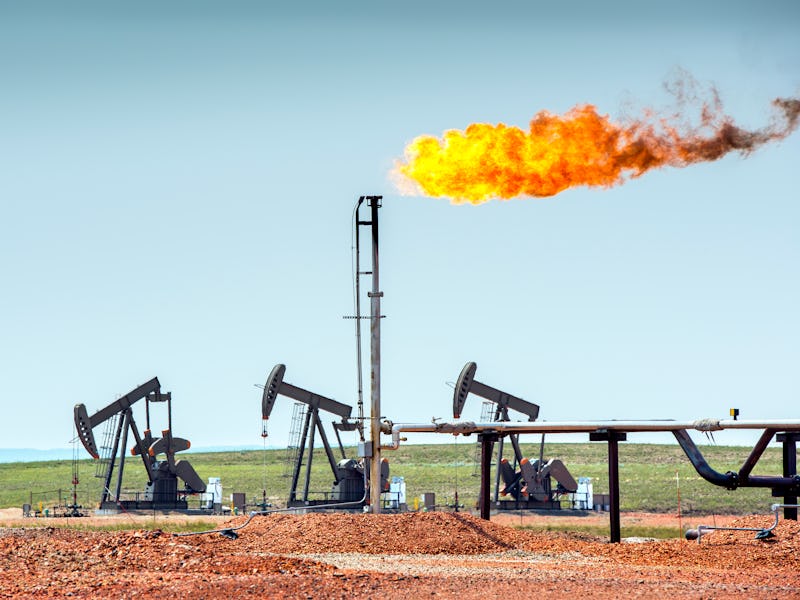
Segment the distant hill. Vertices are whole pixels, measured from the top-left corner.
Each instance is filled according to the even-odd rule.
[[[0,448],[0,463],[27,462],[37,462],[63,460],[72,460],[73,456],[73,448],[38,449],[24,448]],[[259,446],[245,445],[243,446],[230,446],[192,447],[187,453],[206,453],[259,450],[264,449]],[[78,459],[87,459],[91,458],[87,452],[81,446],[78,450]],[[268,449],[276,449],[269,446]]]
[[[0,448],[0,463],[23,462],[34,462],[58,460],[71,460],[73,456],[73,450],[70,448],[46,449],[14,448],[9,449],[5,448]]]

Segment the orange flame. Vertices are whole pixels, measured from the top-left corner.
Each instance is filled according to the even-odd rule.
[[[713,161],[732,151],[748,154],[765,143],[786,137],[797,127],[800,116],[800,99],[777,99],[772,102],[779,115],[769,127],[751,131],[740,128],[718,107],[703,106],[700,127],[672,125],[676,119],[644,119],[624,125],[612,122],[607,115],[599,115],[593,105],[578,105],[561,117],[542,110],[534,117],[527,132],[513,126],[478,123],[469,125],[464,131],[448,130],[439,138],[427,135],[417,137],[405,148],[405,161],[397,161],[395,173],[400,175],[399,188],[409,181],[424,195],[449,198],[456,204],[466,203],[479,204],[494,198],[509,199],[521,196],[548,197],[574,186],[595,186],[608,187],[622,183],[628,177],[637,177],[652,169],[666,166],[681,167],[703,161]]]

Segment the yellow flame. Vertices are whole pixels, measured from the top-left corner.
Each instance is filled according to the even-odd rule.
[[[715,160],[734,150],[746,154],[767,142],[785,137],[797,127],[800,110],[800,99],[778,99],[773,102],[780,112],[781,120],[764,129],[749,131],[740,128],[717,108],[703,107],[701,126],[683,131],[666,120],[640,120],[624,125],[612,122],[607,115],[600,115],[592,105],[578,105],[562,116],[541,111],[531,120],[528,131],[503,124],[474,123],[463,130],[448,130],[440,138],[428,135],[417,137],[405,149],[404,160],[396,163],[394,176],[399,190],[408,193],[412,188],[429,196],[450,198],[453,202],[479,204],[494,198],[509,199],[522,196],[535,197],[552,196],[570,187],[589,186],[609,187],[623,182],[626,177],[636,177],[651,169],[669,165],[678,167],[697,162]]]

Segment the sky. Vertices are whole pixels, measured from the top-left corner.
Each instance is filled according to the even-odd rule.
[[[3,383],[0,448],[69,448],[76,402],[94,412],[156,375],[173,397],[173,433],[199,446],[287,445],[293,402],[281,397],[272,414],[266,443],[261,437],[261,385],[275,364],[286,364],[286,382],[355,406],[357,371],[353,299],[353,208],[360,195],[381,195],[380,244],[382,416],[399,423],[451,418],[452,384],[467,361],[477,362],[477,380],[541,405],[540,420],[727,418],[731,406],[746,420],[796,418],[800,380],[800,208],[797,194],[798,134],[753,152],[683,168],[662,168],[608,189],[572,188],[550,198],[492,201],[479,206],[451,205],[446,199],[401,195],[389,175],[411,139],[481,122],[525,126],[541,109],[559,114],[586,102],[614,119],[675,103],[664,84],[683,74],[718,92],[726,111],[743,127],[768,125],[773,98],[800,96],[800,4],[793,1],[644,3],[636,2],[301,2],[280,6],[259,2],[0,2],[0,278],[0,379]],[[749,433],[719,432],[716,443],[749,443]],[[463,417],[478,419],[482,400],[470,397]],[[631,434],[628,440],[673,442],[669,436]],[[364,378],[369,383],[369,336],[364,330]],[[166,428],[164,413],[154,410],[153,429]]]

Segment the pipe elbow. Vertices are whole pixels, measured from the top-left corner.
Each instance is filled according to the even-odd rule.
[[[740,481],[738,473],[732,471],[728,471],[724,474],[727,481],[724,485],[725,488],[732,491],[737,489],[740,485]]]

